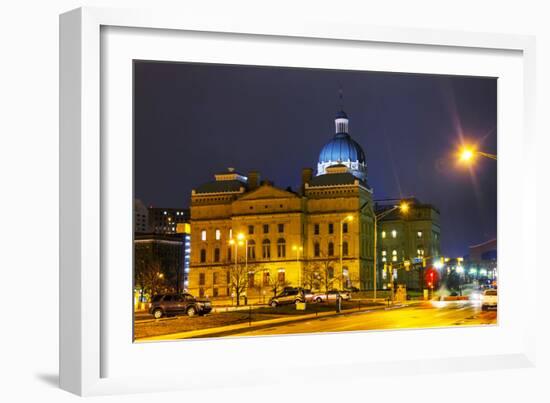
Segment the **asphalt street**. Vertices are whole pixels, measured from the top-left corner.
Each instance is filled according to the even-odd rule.
[[[497,321],[497,311],[482,311],[479,304],[467,301],[445,302],[434,301],[408,307],[377,311],[351,313],[332,317],[315,319],[297,322],[278,326],[266,327],[249,331],[236,332],[227,336],[252,336],[286,334],[347,331],[416,328],[482,325],[495,325]]]

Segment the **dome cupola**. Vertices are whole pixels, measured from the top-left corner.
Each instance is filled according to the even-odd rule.
[[[366,160],[364,152],[362,148],[357,142],[353,140],[349,134],[349,119],[346,113],[342,109],[335,115],[335,134],[331,141],[325,144],[320,153],[318,162],[317,175],[322,175],[327,173],[327,167],[339,164],[346,166],[353,175],[366,182],[367,178]]]

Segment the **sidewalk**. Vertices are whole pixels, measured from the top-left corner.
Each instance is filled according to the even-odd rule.
[[[347,309],[340,312],[326,312],[302,315],[291,317],[285,317],[266,320],[218,327],[182,332],[168,334],[143,338],[135,340],[135,342],[143,342],[180,339],[220,336],[238,331],[243,329],[250,330],[284,324],[313,319],[329,317],[360,312],[364,313],[381,310],[389,310],[407,307],[415,303],[415,301],[409,301],[404,304],[395,304],[389,307],[385,306],[373,307],[359,310],[356,308]]]

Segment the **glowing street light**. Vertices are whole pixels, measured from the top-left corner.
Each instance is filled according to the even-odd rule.
[[[301,286],[302,284],[302,278],[301,280],[302,275],[299,260],[300,254],[303,250],[303,247],[301,246],[294,245],[292,248],[292,250],[296,252],[296,260],[298,267],[298,285]]]

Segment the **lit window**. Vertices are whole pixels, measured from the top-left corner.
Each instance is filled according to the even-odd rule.
[[[201,233],[201,239],[202,241],[206,241],[206,230],[202,230]]]
[[[166,215],[167,215],[167,211],[164,211],[163,214]]]
[[[418,231],[417,233],[417,237],[420,238],[422,237],[422,231]]]
[[[397,256],[393,256],[392,259],[393,262],[396,262],[397,260]]]
[[[277,255],[279,258],[283,258],[286,257],[286,243],[284,239],[283,238],[279,238],[277,242]]]
[[[382,238],[386,238],[386,232],[384,231],[382,231],[381,236],[382,234]]]
[[[215,238],[216,240],[220,240],[221,236],[221,231],[218,229],[216,229],[215,232]]]
[[[385,262],[387,261],[387,258],[386,257],[382,257],[382,261]]]
[[[397,261],[397,250],[392,250],[392,261],[395,262]]]
[[[387,253],[386,250],[383,250],[382,252],[382,256],[386,256]]]
[[[397,254],[397,250],[393,250],[392,253],[393,256],[396,256]]]
[[[229,229],[229,238],[232,239],[232,229]]]
[[[396,238],[397,234],[397,231],[396,230],[392,230],[392,237],[395,238]]]

